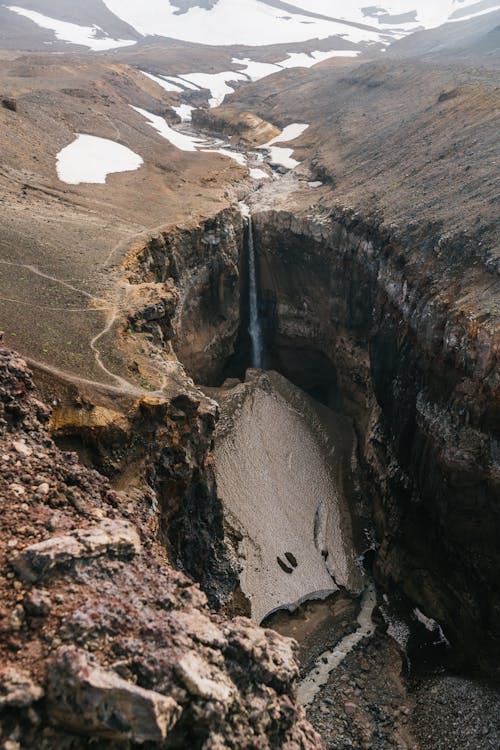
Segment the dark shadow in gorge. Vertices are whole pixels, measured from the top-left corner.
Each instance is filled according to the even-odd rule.
[[[329,358],[318,348],[283,344],[279,346],[275,339],[276,315],[276,296],[267,291],[263,294],[258,277],[259,301],[259,315],[263,332],[265,369],[273,370],[279,373],[320,403],[335,411],[341,411],[341,399],[338,388],[336,368]],[[220,386],[226,379],[244,380],[246,371],[251,365],[251,341],[249,333],[249,289],[248,266],[248,226],[244,234],[244,246],[241,254],[239,271],[240,281],[240,324],[233,352],[224,365],[220,376],[215,383],[204,384]]]

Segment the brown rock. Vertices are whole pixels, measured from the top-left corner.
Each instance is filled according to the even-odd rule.
[[[106,520],[95,526],[85,529],[79,529],[68,535],[51,538],[45,541],[27,547],[18,555],[11,560],[12,566],[24,580],[33,582],[43,577],[47,572],[56,567],[76,560],[94,558],[104,555],[123,557],[132,556],[140,551],[140,539],[134,527],[127,522]]]
[[[204,660],[204,659],[189,651],[181,660],[177,666],[177,673],[190,693],[198,697],[208,700],[222,701],[226,704],[233,701],[236,695],[236,688],[232,681],[218,669]]]
[[[139,743],[148,742],[162,742],[180,717],[182,710],[175,700],[150,690],[146,690],[124,680],[114,673],[94,664],[90,655],[73,647],[59,649],[49,671],[48,697],[49,701],[48,710],[52,721],[59,725],[80,733],[122,741],[129,740]]]
[[[11,111],[16,112],[17,112],[17,102],[15,98],[13,97],[2,97],[1,100],[2,107]]]

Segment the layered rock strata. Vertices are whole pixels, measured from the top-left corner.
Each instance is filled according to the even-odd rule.
[[[498,264],[473,238],[434,236],[432,227],[410,226],[405,233],[347,211],[312,209],[307,216],[279,208],[254,212],[255,240],[259,255],[261,310],[274,365],[301,386],[328,386],[327,399],[355,419],[378,536],[376,578],[386,586],[397,585],[430,616],[440,621],[467,661],[494,672],[500,638],[498,609],[500,561],[497,542],[500,525],[500,469],[499,454],[500,394],[498,304]]]
[[[197,383],[210,383],[216,381],[233,349],[238,333],[240,313],[240,294],[239,263],[244,235],[243,220],[239,211],[234,208],[223,210],[213,217],[190,226],[173,227],[154,237],[139,250],[132,250],[125,262],[125,272],[128,282],[134,287],[134,297],[139,300],[148,300],[152,289],[157,288],[160,305],[144,304],[130,317],[131,325],[136,329],[149,332],[154,342],[163,348],[168,344],[172,346],[176,356]],[[165,295],[158,292],[168,289],[166,297],[171,303],[161,302]]]

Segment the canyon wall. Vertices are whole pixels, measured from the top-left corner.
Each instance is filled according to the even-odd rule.
[[[5,748],[79,750],[129,748],[213,750],[220,748],[239,750],[256,748],[320,750],[323,745],[296,703],[297,664],[295,643],[240,617],[229,621],[211,612],[200,586],[172,567],[152,530],[155,515],[144,496],[132,483],[117,493],[103,476],[82,466],[74,453],[58,450],[48,434],[49,409],[36,397],[31,375],[22,359],[0,344],[0,446],[4,470],[0,479],[2,502],[0,567],[7,582],[0,591],[0,744]],[[193,405],[181,400],[163,407],[146,400],[136,407],[143,421],[132,426],[135,441],[158,438],[167,465],[179,430],[186,433],[188,412],[194,417]],[[171,426],[170,434],[161,433],[159,423]]]
[[[238,262],[243,241],[243,221],[237,208],[223,210],[213,218],[186,226],[170,228],[130,251],[124,262],[124,274],[127,281],[126,299],[113,346],[119,346],[133,376],[162,375],[163,385],[159,390],[117,395],[95,387],[68,387],[60,397],[52,418],[52,433],[61,446],[76,449],[86,462],[109,477],[116,488],[149,493],[157,525],[156,533],[163,542],[172,563],[200,582],[212,606],[222,606],[231,595],[237,580],[237,567],[224,536],[224,519],[215,484],[211,448],[217,416],[217,405],[198,390],[192,381],[209,382],[217,378],[233,350],[239,327],[240,292]],[[54,389],[50,382],[47,395]]]
[[[306,218],[300,210],[254,210],[255,239],[259,262],[260,308],[266,340],[267,364],[327,404],[354,419],[364,480],[360,512],[364,523],[369,514],[375,521],[377,552],[374,574],[383,586],[402,590],[427,614],[442,623],[462,658],[487,670],[500,640],[498,621],[500,498],[498,323],[495,313],[498,296],[498,266],[473,238],[435,236],[435,228],[415,224],[404,234],[348,211],[311,209]],[[220,383],[235,350],[246,337],[245,283],[242,218],[235,208],[190,227],[176,227],[152,240],[126,260],[125,272],[139,299],[150,288],[169,289],[171,304],[140,310],[128,318],[138,330],[145,330],[157,355],[176,365],[165,389],[172,391],[168,406],[154,406],[145,418],[130,417],[116,467],[108,465],[114,452],[107,431],[87,430],[87,443],[100,447],[99,467],[121,484],[136,470],[135,450],[140,456],[141,472],[158,497],[160,530],[173,562],[201,581],[213,603],[225,602],[236,580],[235,566],[224,540],[223,515],[213,477],[211,450],[217,411],[192,383]],[[68,421],[55,426],[57,435],[82,433],[82,425],[68,427]]]
[[[243,242],[243,219],[237,207],[219,211],[214,217],[189,226],[172,227],[154,237],[138,252],[131,253],[126,262],[126,274],[129,282],[137,287],[138,296],[144,298],[146,290],[152,285],[167,286],[174,291],[176,298],[170,309],[163,308],[154,318],[163,335],[156,334],[156,340],[164,347],[166,339],[171,340],[175,354],[192,378],[198,383],[210,383],[218,378],[228,357],[232,354],[239,327],[240,290],[238,265]],[[148,316],[148,312],[134,316],[140,319]]]
[[[267,210],[253,214],[260,269],[261,311],[266,332],[269,363],[303,387],[322,390],[330,404],[354,417],[366,476],[365,492],[373,508],[377,536],[376,577],[384,587],[399,587],[425,612],[442,623],[464,660],[490,670],[490,656],[498,652],[500,641],[498,601],[500,562],[497,540],[500,530],[500,497],[498,321],[493,317],[498,296],[498,268],[489,258],[478,255],[478,245],[463,238],[429,240],[433,233],[413,227],[405,237],[350,212],[324,211],[303,219],[286,210]]]

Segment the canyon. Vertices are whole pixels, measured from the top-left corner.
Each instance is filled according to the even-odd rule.
[[[112,21],[128,46],[99,56],[2,52],[2,82],[0,276],[3,341],[0,347],[1,567],[8,585],[0,589],[0,734],[5,750],[44,748],[238,748],[495,749],[500,741],[499,644],[500,425],[498,183],[494,171],[498,64],[495,56],[405,58],[405,38],[371,61],[327,58],[315,39],[286,53],[307,63],[255,76],[220,103],[209,90],[183,85],[209,59],[211,80],[248,52],[245,47],[202,49],[190,41],[137,40],[132,24]],[[71,175],[62,181],[55,162],[81,132],[88,139],[108,139],[135,158],[126,172],[104,173],[95,185]],[[279,69],[285,50],[268,46],[255,64]],[[474,39],[487,27],[482,17],[473,21]],[[180,29],[191,9],[189,2],[178,11]],[[30,148],[20,153],[19,135]]]

